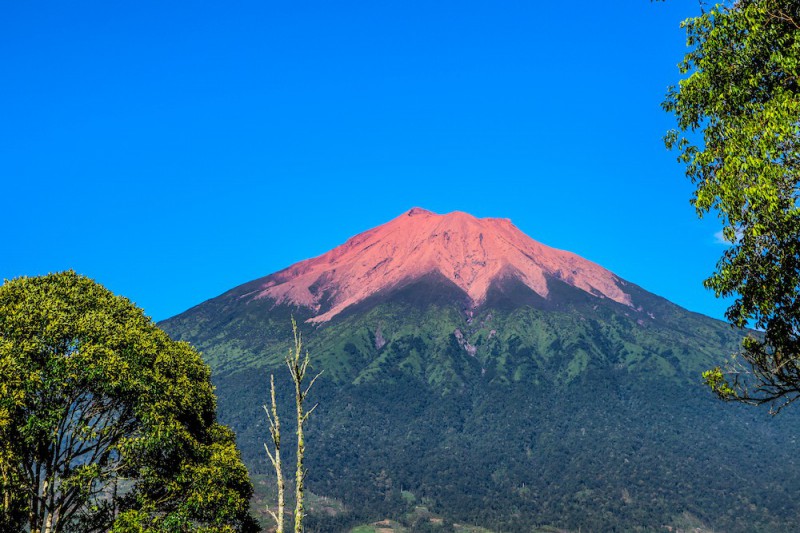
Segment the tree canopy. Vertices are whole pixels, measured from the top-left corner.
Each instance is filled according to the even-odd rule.
[[[800,2],[784,0],[743,0],[719,3],[700,16],[684,21],[689,50],[679,68],[687,77],[669,91],[663,107],[677,117],[678,128],[667,134],[666,145],[679,151],[687,175],[697,186],[692,202],[700,216],[715,213],[722,222],[724,239],[730,244],[719,260],[715,273],[704,282],[718,296],[735,298],[726,315],[733,325],[763,330],[763,335],[752,335],[745,341],[741,352],[728,366],[705,372],[705,380],[722,398],[780,407],[800,397],[800,211],[797,200],[800,174],[800,98],[798,94],[800,66]]]
[[[0,530],[43,532],[144,531],[252,531],[257,529],[248,509],[252,488],[230,430],[216,422],[216,402],[208,368],[189,344],[173,341],[133,304],[85,277],[70,271],[41,277],[22,277],[0,285],[0,490],[3,498]]]

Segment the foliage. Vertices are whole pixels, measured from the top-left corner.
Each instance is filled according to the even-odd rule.
[[[187,343],[173,341],[127,299],[115,295],[89,279],[71,271],[39,277],[14,279],[0,287],[0,440],[3,498],[2,531],[149,531],[253,531],[256,526],[247,509],[252,488],[229,429],[216,423],[216,405],[208,367]]]
[[[700,216],[715,212],[723,224],[723,237],[731,244],[719,261],[716,271],[704,284],[720,297],[736,296],[726,316],[737,327],[751,325],[764,331],[764,336],[752,336],[742,345],[741,358],[723,370],[718,368],[707,373],[707,383],[722,398],[758,404],[770,403],[778,409],[800,397],[800,210],[798,206],[798,180],[800,176],[800,79],[800,2],[784,0],[742,0],[718,4],[699,16],[685,21],[689,51],[680,65],[681,73],[690,75],[669,91],[663,107],[677,117],[678,129],[667,133],[666,146],[679,150],[679,161],[686,164],[686,174],[697,186],[692,202]]]

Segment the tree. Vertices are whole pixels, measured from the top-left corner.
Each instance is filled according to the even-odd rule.
[[[0,491],[3,497],[0,530],[37,533],[115,531],[200,531],[213,532],[256,531],[257,526],[248,509],[252,488],[230,430],[216,422],[216,406],[208,368],[188,343],[173,341],[127,299],[115,295],[87,278],[70,271],[41,277],[22,277],[0,285]]]
[[[303,355],[303,348],[301,335],[298,330],[294,318],[292,318],[292,325],[294,340],[294,346],[287,356],[285,361],[289,370],[295,388],[297,435],[295,490],[295,514],[294,529],[295,533],[303,533],[303,520],[305,516],[304,505],[304,492],[306,472],[304,465],[305,444],[304,435],[304,425],[308,418],[317,406],[316,404],[306,412],[304,405],[309,391],[321,373],[312,378],[306,387],[304,383],[310,360],[308,352]]]
[[[294,532],[299,533],[303,532],[303,521],[305,517],[304,504],[305,479],[307,472],[304,466],[305,447],[304,432],[304,425],[310,415],[315,409],[316,405],[306,412],[305,403],[308,393],[321,372],[312,379],[306,387],[304,383],[310,360],[308,352],[303,356],[303,348],[302,337],[293,318],[292,325],[294,344],[284,360],[289,370],[295,390],[295,401],[297,430],[296,434],[297,438],[295,489]],[[280,453],[281,444],[280,421],[278,414],[274,381],[274,375],[270,375],[270,387],[271,407],[263,406],[270,424],[270,434],[274,451],[270,450],[269,446],[265,444],[265,450],[276,473],[278,492],[278,503],[277,512],[268,511],[275,521],[277,526],[276,533],[282,533],[284,529],[284,515],[285,503],[284,490],[285,486]]]
[[[269,514],[272,516],[276,523],[276,533],[284,533],[285,491],[285,482],[282,470],[282,465],[280,452],[281,444],[280,419],[278,414],[274,380],[274,375],[270,375],[270,385],[271,407],[263,406],[268,418],[270,434],[273,444],[274,452],[272,452],[267,444],[264,444],[267,455],[276,473],[276,478],[278,492],[277,513],[268,509]]]
[[[697,186],[692,202],[699,216],[714,212],[722,222],[724,238],[731,244],[704,285],[720,297],[736,297],[725,316],[737,327],[751,326],[764,332],[746,337],[741,352],[724,368],[717,367],[703,374],[706,382],[721,398],[755,404],[772,404],[774,413],[800,397],[800,212],[798,205],[798,180],[800,176],[800,77],[800,2],[781,0],[742,0],[725,2],[684,22],[689,50],[680,66],[681,73],[690,75],[668,91],[663,107],[677,117],[678,129],[667,133],[666,146],[679,151],[679,160],[686,165],[686,174]]]

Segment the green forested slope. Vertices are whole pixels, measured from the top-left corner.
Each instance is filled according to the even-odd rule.
[[[634,309],[591,296],[554,280],[547,301],[509,280],[493,288],[484,307],[469,310],[458,290],[437,278],[429,278],[372,299],[320,326],[304,324],[308,312],[240,297],[250,289],[246,285],[161,324],[173,337],[194,342],[213,367],[222,421],[235,427],[245,460],[254,473],[269,473],[262,446],[267,434],[261,406],[266,400],[268,374],[273,370],[284,387],[278,391],[289,420],[289,384],[280,362],[288,347],[291,312],[301,324],[315,365],[326,372],[312,393],[320,403],[309,426],[309,486],[313,492],[342,499],[351,515],[315,518],[308,524],[326,532],[359,520],[401,516],[409,506],[401,491],[409,491],[443,517],[505,531],[527,531],[544,524],[585,531],[657,530],[687,517],[723,531],[793,531],[800,517],[797,418],[791,413],[770,420],[765,413],[719,403],[700,386],[699,372],[738,348],[739,334],[723,323],[684,310],[629,284]]]

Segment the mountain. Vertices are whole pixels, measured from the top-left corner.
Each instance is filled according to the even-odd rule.
[[[233,289],[160,324],[172,337],[195,344],[212,367],[222,422],[234,427],[250,471],[269,491],[270,469],[263,456],[263,442],[268,438],[263,413],[269,373],[276,373],[285,421],[291,420],[291,390],[281,361],[289,346],[292,315],[299,323],[316,369],[325,371],[311,393],[319,403],[308,428],[309,487],[317,494],[340,499],[344,510],[313,513],[308,526],[316,531],[337,531],[361,521],[403,517],[421,505],[452,521],[481,525],[498,531],[528,531],[544,526],[589,531],[653,531],[697,527],[727,531],[792,531],[800,518],[797,416],[790,412],[774,420],[762,412],[717,402],[701,385],[699,373],[737,350],[742,333],[721,322],[681,308],[578,256],[534,241],[505,219],[478,219],[460,211],[441,216],[416,207],[387,223],[356,236],[331,251]],[[446,522],[415,523],[413,530],[448,530]]]

